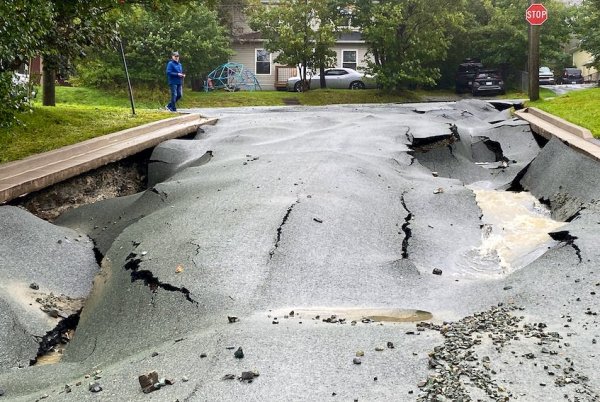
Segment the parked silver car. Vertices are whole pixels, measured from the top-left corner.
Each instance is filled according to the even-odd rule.
[[[553,85],[555,84],[555,80],[553,71],[548,67],[543,66],[539,68],[539,84],[542,85]]]
[[[333,68],[325,70],[326,88],[343,89],[355,89],[376,88],[376,83],[374,78],[349,68]],[[297,76],[288,78],[287,87],[288,91],[302,91],[301,77]],[[320,88],[320,75],[307,76],[307,80],[310,80],[310,89],[315,89]]]

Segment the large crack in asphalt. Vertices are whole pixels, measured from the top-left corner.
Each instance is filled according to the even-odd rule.
[[[403,207],[407,212],[407,214],[401,227],[401,229],[404,234],[404,238],[402,242],[402,258],[407,259],[409,256],[408,249],[409,245],[409,241],[412,235],[412,231],[410,227],[410,222],[412,218],[412,212],[408,208],[406,204],[405,198],[405,194],[402,194],[401,199],[401,203]]]
[[[35,358],[30,360],[30,366],[35,365],[39,357],[53,351],[56,346],[62,343],[64,344],[68,343],[69,339],[66,335],[67,332],[71,330],[75,330],[79,322],[81,311],[81,309],[75,313],[70,315],[59,322],[56,327],[49,331],[41,338],[33,336],[38,339],[39,347]]]
[[[177,287],[165,282],[161,282],[150,270],[139,270],[142,260],[139,255],[133,252],[127,256],[125,266],[124,264],[124,269],[130,271],[131,277],[131,282],[139,281],[143,281],[145,286],[149,287],[152,293],[151,303],[154,307],[155,303],[154,297],[159,288],[171,292],[178,292],[184,295],[185,299],[197,307],[199,303],[191,297],[191,293],[186,287]]]
[[[271,260],[275,254],[279,246],[281,239],[283,226],[285,225],[293,209],[299,202],[299,200],[296,200],[287,210],[283,218],[281,223],[278,227],[276,231],[276,238],[275,243],[273,247],[269,253],[269,260]]]
[[[563,243],[570,246],[574,249],[576,254],[578,258],[578,262],[580,265],[583,261],[581,253],[581,250],[575,242],[578,238],[573,235],[571,235],[569,231],[562,231],[550,232],[549,235],[552,239]]]

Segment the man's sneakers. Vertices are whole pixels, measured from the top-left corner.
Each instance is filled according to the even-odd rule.
[[[169,105],[166,105],[165,108],[165,110],[172,112],[178,112],[175,110],[170,108]]]

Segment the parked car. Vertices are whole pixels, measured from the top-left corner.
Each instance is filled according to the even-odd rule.
[[[480,69],[475,75],[473,79],[472,88],[472,93],[474,96],[493,93],[500,94],[505,94],[505,85],[503,80],[499,71],[495,70],[487,69]]]
[[[457,72],[455,76],[455,85],[456,93],[460,93],[467,92],[472,90],[472,85],[473,79],[478,70],[485,68],[479,59],[473,59],[469,58],[464,60],[458,67]]]
[[[374,78],[349,68],[331,68],[325,70],[326,88],[343,89],[355,89],[376,88],[376,83]],[[302,91],[302,85],[300,76],[289,77],[287,84],[288,91]],[[320,88],[320,75],[317,74],[310,77],[310,88],[315,89]],[[309,78],[307,75],[307,81]]]
[[[555,80],[553,71],[548,67],[543,66],[539,68],[539,84],[542,85],[553,85],[555,84]]]
[[[560,84],[583,84],[584,80],[581,70],[576,68],[565,68],[562,73],[560,79]]]

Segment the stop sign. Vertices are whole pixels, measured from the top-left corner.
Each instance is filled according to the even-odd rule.
[[[532,25],[542,25],[546,21],[548,17],[548,13],[546,9],[543,4],[538,3],[532,4],[527,8],[525,15],[528,22]]]

